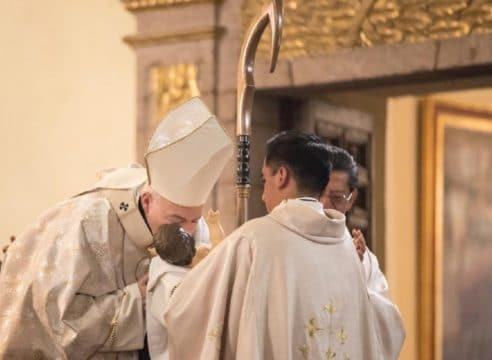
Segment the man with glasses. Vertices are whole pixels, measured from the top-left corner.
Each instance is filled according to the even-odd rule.
[[[352,156],[345,150],[336,146],[328,145],[329,160],[332,165],[332,171],[330,175],[329,182],[324,191],[320,199],[325,209],[334,209],[345,214],[350,211],[357,198],[358,193],[357,189],[358,179],[358,167]],[[380,270],[378,261],[375,255],[368,249],[366,250],[364,235],[359,229],[352,229],[353,242],[362,261],[365,269],[368,288],[388,298],[388,284],[384,275]]]

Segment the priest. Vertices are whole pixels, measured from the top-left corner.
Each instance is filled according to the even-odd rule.
[[[193,98],[168,114],[153,135],[145,158],[147,166],[113,170],[105,173],[93,188],[57,205],[40,216],[10,247],[0,273],[0,359],[135,359],[143,346],[145,333],[144,308],[149,253],[148,248],[152,243],[152,236],[162,224],[176,223],[188,233],[193,233],[201,216],[202,208],[211,190],[232,152],[231,141],[215,118],[199,98]]]
[[[320,201],[326,209],[334,209],[346,215],[352,208],[358,196],[358,167],[353,157],[345,150],[337,146],[327,145],[329,160],[332,165],[332,169],[328,183],[320,199]],[[380,268],[377,257],[366,247],[364,235],[360,229],[352,229],[352,233],[353,240],[361,257],[365,271],[367,283],[370,290],[383,296],[389,298],[389,290],[388,283]]]
[[[401,321],[396,306],[377,297],[375,304],[368,295],[364,270],[345,226],[345,215],[335,210],[324,210],[319,198],[328,181],[330,169],[326,147],[315,136],[294,132],[283,132],[268,140],[262,173],[264,184],[263,200],[270,214],[246,223],[229,236],[186,276],[171,298],[164,317],[168,332],[169,355],[171,360],[258,359],[397,359],[399,349],[386,347],[386,337],[400,337]]]

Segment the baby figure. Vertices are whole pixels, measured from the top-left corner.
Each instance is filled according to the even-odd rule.
[[[149,279],[147,287],[146,306],[146,319],[148,346],[151,359],[168,360],[167,346],[167,330],[164,324],[163,315],[167,303],[183,277],[196,262],[197,247],[199,255],[205,253],[199,257],[203,258],[208,251],[208,240],[209,234],[207,225],[202,217],[199,222],[194,236],[189,235],[179,225],[173,224],[162,225],[154,238],[154,245],[157,256],[153,257],[149,269]]]

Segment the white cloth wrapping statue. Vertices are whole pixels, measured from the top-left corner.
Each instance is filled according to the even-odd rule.
[[[118,351],[118,359],[136,358],[136,350],[142,348],[145,332],[142,301],[136,280],[147,272],[148,254],[145,248],[152,242],[152,237],[138,209],[138,190],[146,181],[145,169],[130,168],[116,170],[106,175],[93,190],[61,203],[43,214],[37,221],[10,246],[5,264],[0,273],[0,357],[16,359],[60,359],[115,358]]]
[[[323,211],[321,203],[297,199],[284,201],[268,215],[248,222],[230,235],[196,267],[191,270],[174,293],[164,315],[165,323],[169,330],[168,339],[170,360],[259,359],[331,359],[335,357],[342,359],[396,359],[404,338],[404,331],[397,308],[384,298],[368,296],[363,268],[346,230],[344,215],[334,210]]]
[[[154,360],[165,360],[169,359],[168,353],[167,334],[167,330],[164,324],[164,310],[170,298],[181,282],[183,277],[190,269],[185,267],[172,265],[157,256],[152,259],[149,271],[149,281],[147,291],[147,310],[146,314],[147,328],[147,338],[150,357]]]
[[[149,351],[151,359],[164,360],[168,360],[167,339],[167,330],[164,325],[164,310],[172,294],[179,285],[185,274],[189,271],[189,267],[175,266],[163,260],[158,256],[155,256],[150,263],[149,272],[149,280],[147,288],[146,305],[146,315],[147,337]],[[205,221],[202,217],[198,224],[196,232],[194,235],[196,247],[204,246],[209,247],[209,231]]]

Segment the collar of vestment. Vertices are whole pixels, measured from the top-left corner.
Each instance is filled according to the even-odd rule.
[[[139,210],[138,203],[138,188],[133,188],[131,189],[109,189],[104,191],[105,196],[110,202],[113,209],[116,213],[123,227],[128,234],[133,243],[140,248],[147,248],[152,245],[153,239],[152,235],[142,215]]]
[[[146,169],[142,167],[131,167],[127,168],[112,169],[104,172],[99,180],[91,191],[103,191],[104,195],[109,201],[113,209],[116,213],[123,227],[129,236],[132,242],[139,248],[148,248],[152,243],[152,235],[142,215],[139,210],[138,202],[139,196],[139,189],[143,186],[147,179]]]
[[[320,243],[337,243],[343,241],[345,233],[345,215],[335,210],[330,209],[324,210],[322,205],[317,199],[311,198],[299,198],[295,199],[288,199],[281,202],[268,216],[277,222],[303,237],[309,240]]]

